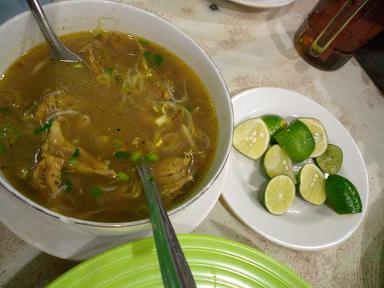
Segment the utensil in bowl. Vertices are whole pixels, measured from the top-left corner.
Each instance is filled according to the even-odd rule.
[[[196,287],[192,274],[176,236],[175,232],[162,203],[156,183],[151,173],[149,168],[145,162],[142,159],[136,167],[142,183],[149,213],[150,220],[152,224],[153,235],[155,240],[156,248],[164,285],[167,287],[186,287],[191,288]]]
[[[45,14],[41,4],[38,0],[26,0],[30,8],[32,13],[36,20],[51,50],[53,55],[57,60],[65,62],[81,62],[82,60],[80,56],[71,51],[60,41],[51,27],[48,22]]]

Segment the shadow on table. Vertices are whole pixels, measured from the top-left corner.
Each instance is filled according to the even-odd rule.
[[[11,278],[2,288],[33,288],[44,287],[66,271],[78,264],[78,262],[60,259],[50,255],[44,253],[40,253],[34,258]]]
[[[371,223],[371,226],[376,223],[379,225],[376,228],[375,234],[372,238],[372,232],[368,231],[364,231],[362,242],[362,246],[365,250],[361,260],[361,272],[363,284],[363,287],[380,288],[384,287],[384,225],[383,219],[378,219],[382,217],[384,206],[384,190],[379,192],[382,196],[375,200],[367,213],[365,221],[367,223]]]

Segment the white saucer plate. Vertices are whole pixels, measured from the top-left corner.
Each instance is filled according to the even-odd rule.
[[[230,1],[239,4],[252,7],[259,8],[274,8],[284,6],[289,4],[295,1],[296,0],[228,0]]]
[[[359,192],[363,207],[362,213],[350,215],[339,215],[324,204],[319,206],[312,205],[304,201],[297,194],[291,208],[283,216],[276,216],[269,213],[263,206],[261,201],[263,190],[268,179],[262,169],[262,164],[260,160],[254,161],[242,155],[233,148],[228,162],[229,168],[227,176],[224,182],[223,198],[237,217],[252,229],[266,238],[280,245],[299,250],[319,250],[337,245],[349,238],[358,227],[366,213],[368,198],[368,178],[366,168],[361,154],[356,144],[344,126],[333,115],[320,105],[312,100],[295,92],[278,88],[257,88],[245,91],[232,98],[233,104],[235,125],[247,119],[261,116],[265,114],[276,114],[288,119],[293,117],[306,116],[316,118],[322,122],[327,132],[329,143],[336,144],[342,148],[344,155],[344,159],[342,167],[338,174],[347,178],[355,185]]]

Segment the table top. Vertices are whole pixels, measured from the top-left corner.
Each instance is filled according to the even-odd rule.
[[[349,131],[361,150],[368,170],[370,191],[368,208],[366,216],[359,228],[348,240],[336,247],[314,252],[296,251],[276,245],[251,230],[234,217],[221,199],[205,221],[193,233],[216,235],[240,242],[261,250],[289,267],[315,287],[384,287],[384,173],[384,157],[382,124],[384,120],[384,98],[354,58],[342,68],[333,72],[320,71],[310,66],[300,58],[293,47],[292,40],[294,33],[310,10],[316,4],[317,0],[301,0],[284,7],[275,9],[258,9],[242,6],[223,0],[152,0],[148,1],[134,0],[119,0],[160,15],[182,29],[203,47],[217,65],[232,95],[249,88],[267,86],[287,88],[308,96],[322,105],[336,116]],[[75,262],[59,259],[41,252],[19,239],[0,223],[0,287],[42,287],[75,265]],[[217,5],[217,10],[209,8],[212,3]]]

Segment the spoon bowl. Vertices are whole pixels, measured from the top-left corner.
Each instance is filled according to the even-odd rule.
[[[51,27],[48,22],[45,14],[41,4],[39,0],[26,0],[30,8],[32,13],[36,20],[52,52],[53,57],[58,60],[64,62],[82,62],[82,58],[78,55],[71,51],[60,41]]]

